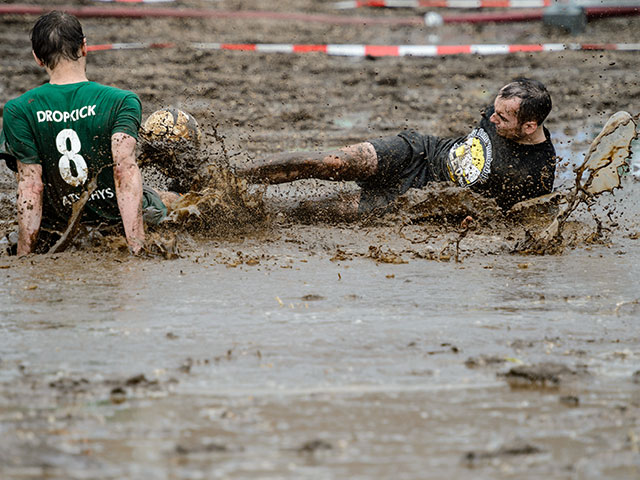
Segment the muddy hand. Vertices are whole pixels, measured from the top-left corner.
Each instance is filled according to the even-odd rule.
[[[134,256],[140,256],[144,251],[144,241],[141,240],[137,238],[132,238],[128,243],[128,245],[129,253]]]
[[[466,232],[473,225],[474,221],[473,217],[469,216],[466,216],[462,221],[460,225],[461,230]]]

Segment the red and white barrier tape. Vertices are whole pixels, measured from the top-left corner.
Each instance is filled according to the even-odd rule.
[[[173,2],[176,0],[93,0],[96,1],[108,3],[162,3]]]
[[[335,44],[313,45],[291,44],[242,44],[220,43],[190,43],[193,48],[203,50],[225,50],[250,51],[264,53],[305,53],[316,52],[338,56],[361,57],[405,56],[430,57],[464,54],[483,55],[506,54],[518,52],[550,52],[571,50],[576,51],[602,51],[607,50],[630,51],[640,51],[640,43],[580,44],[576,43],[564,44],[479,44],[457,45],[361,45]],[[92,45],[88,47],[88,51],[164,48],[169,48],[177,46],[171,43],[115,43],[117,44]]]
[[[462,13],[455,15],[441,15],[435,12],[429,12],[425,15],[419,15],[399,17],[383,16],[370,17],[346,15],[336,15],[240,10],[190,9],[159,7],[151,8],[125,7],[75,7],[59,6],[60,9],[80,18],[205,18],[248,20],[276,20],[290,22],[312,22],[339,25],[352,25],[419,26],[426,25],[432,27],[444,24],[463,23],[519,22],[543,20],[544,9],[524,9],[514,12],[498,12]],[[593,7],[584,9],[588,19],[618,16],[640,15],[640,7]],[[50,11],[51,7],[35,5],[23,5],[15,4],[5,5],[0,3],[0,15],[41,15]]]
[[[540,8],[550,6],[554,0],[375,0],[367,1],[349,0],[335,3],[334,7],[338,9],[353,9],[363,7],[404,8],[418,8],[422,7],[437,8],[456,8],[467,9],[490,8]]]
[[[116,43],[110,44],[90,45],[86,46],[88,51],[122,50],[143,49],[170,48],[177,46],[173,43],[162,43],[140,42],[136,42],[134,43]]]
[[[409,56],[430,57],[448,55],[465,54],[488,55],[521,52],[547,52],[569,50],[618,50],[635,51],[640,50],[640,44],[525,44],[521,45],[493,44],[445,45],[407,45],[395,46],[373,45],[353,45],[337,44],[315,45],[273,44],[232,44],[210,43],[196,43],[191,46],[200,49],[255,51],[265,53],[296,53],[319,52],[331,55],[356,57]]]
[[[354,9],[362,7],[401,8],[449,8],[456,9],[505,8],[544,8],[558,3],[563,4],[554,0],[367,0],[347,0],[334,3],[334,8],[339,9]],[[571,0],[571,5],[580,7],[621,8],[619,7],[631,8],[640,6],[640,2],[636,0]]]

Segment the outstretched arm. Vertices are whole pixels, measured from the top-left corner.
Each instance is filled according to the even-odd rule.
[[[144,229],[142,215],[142,181],[141,174],[136,162],[135,155],[136,138],[124,133],[115,133],[112,137],[112,154],[114,162],[114,176],[117,202],[122,219],[126,237],[131,253],[138,254],[144,245]]]
[[[42,216],[42,198],[44,188],[42,178],[42,166],[38,164],[27,164],[17,161],[18,173],[18,198],[17,202],[18,224],[19,229],[18,236],[17,255],[22,256],[33,252],[40,227]]]
[[[368,142],[364,142],[328,152],[297,152],[276,154],[256,161],[249,165],[237,168],[236,172],[241,176],[255,182],[272,184],[283,183],[306,178],[314,178],[327,180],[344,181],[363,180],[375,173],[377,169],[377,155],[373,145]]]

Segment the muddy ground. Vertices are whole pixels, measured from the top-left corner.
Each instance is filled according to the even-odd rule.
[[[566,231],[565,249],[557,255],[529,256],[511,253],[526,231],[543,224],[545,209],[500,213],[492,202],[453,188],[431,187],[408,194],[390,215],[358,222],[288,214],[285,207],[311,197],[353,191],[354,185],[312,181],[248,191],[264,198],[266,213],[228,229],[221,221],[195,232],[156,230],[151,252],[164,252],[176,240],[178,254],[131,258],[116,238],[86,240],[60,256],[1,257],[0,330],[0,477],[9,479],[70,478],[486,478],[638,478],[640,423],[638,292],[640,188],[631,175],[615,195],[605,194],[590,212],[582,208]],[[144,116],[161,107],[176,106],[194,114],[204,131],[207,161],[231,167],[277,151],[336,147],[410,128],[439,135],[465,134],[504,82],[522,74],[545,81],[555,104],[547,123],[560,156],[556,188],[572,183],[571,165],[579,162],[606,119],[618,109],[640,114],[639,56],[637,52],[589,51],[425,58],[363,58],[194,50],[190,42],[337,44],[628,43],[637,41],[640,17],[596,19],[578,36],[545,27],[539,22],[425,27],[333,24],[271,19],[82,19],[89,44],[175,41],[176,48],[93,52],[89,56],[88,78],[135,91],[142,99]],[[30,57],[28,34],[33,16],[0,16],[0,104],[47,80]],[[198,1],[174,2],[173,7],[335,14],[330,2]],[[14,229],[14,178],[1,166],[2,230]],[[361,10],[341,14],[387,17],[416,15],[412,10]],[[463,234],[458,223],[471,214],[475,229]],[[92,5],[96,3],[51,1],[48,5]],[[163,184],[160,175],[147,170],[147,180]]]

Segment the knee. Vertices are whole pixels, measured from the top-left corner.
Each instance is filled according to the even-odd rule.
[[[338,152],[331,152],[323,158],[323,163],[327,169],[336,172],[342,170],[349,162],[348,156],[342,155]]]

